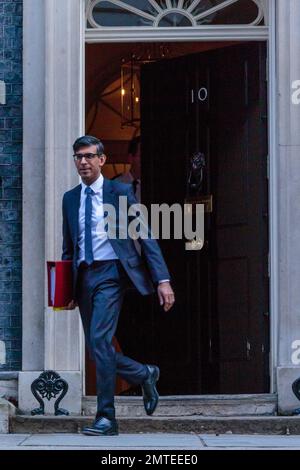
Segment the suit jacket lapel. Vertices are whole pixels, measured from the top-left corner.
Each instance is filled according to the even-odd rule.
[[[103,187],[103,204],[108,204],[112,205],[115,209],[115,217],[112,218],[108,217],[108,223],[111,228],[115,227],[113,233],[118,231],[118,226],[119,222],[118,211],[119,209],[117,195],[114,189],[112,181],[104,178]],[[118,251],[117,243],[115,239],[109,237],[111,243],[116,252]],[[109,236],[108,227],[105,223],[105,229],[108,233],[108,237]],[[107,214],[113,214],[110,210]],[[106,212],[106,210],[103,211]]]
[[[75,244],[77,243],[78,233],[79,210],[80,204],[81,188],[81,184],[74,188],[72,195],[71,212],[71,218],[70,218],[72,225],[72,229],[74,236],[74,240]]]
[[[113,186],[111,180],[104,178],[103,187],[103,204],[111,204],[115,206],[113,207],[116,207],[116,203],[115,196],[116,196],[113,190]]]

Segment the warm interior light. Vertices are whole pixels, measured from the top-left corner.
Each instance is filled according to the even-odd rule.
[[[121,91],[122,96],[126,95],[125,94],[125,90],[123,87]]]
[[[135,97],[136,104],[137,103],[139,102],[139,97]]]

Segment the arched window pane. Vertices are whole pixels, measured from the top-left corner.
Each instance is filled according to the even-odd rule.
[[[153,20],[141,16],[124,8],[113,3],[109,1],[105,1],[97,3],[93,10],[93,17],[97,24],[101,26],[153,26]],[[157,13],[155,9],[149,4],[147,0],[123,0],[123,3],[137,8],[143,12],[148,13],[152,15]]]
[[[162,18],[158,24],[159,27],[188,27],[192,26],[190,19],[185,16],[178,13],[169,13]]]
[[[93,8],[91,15],[88,19],[91,25],[95,21],[94,27],[101,26],[114,27],[136,27],[140,26],[157,27],[192,27],[204,25],[231,25],[264,24],[263,18],[259,16],[259,8],[254,0],[237,0],[233,3],[229,5],[227,0],[104,0],[99,0]]]
[[[223,24],[249,24],[253,22],[258,17],[259,10],[256,4],[251,0],[244,0],[235,3],[220,10],[213,14],[210,20],[210,24],[220,25]],[[224,0],[211,0],[209,1],[215,5],[224,3]],[[201,24],[201,20],[200,20],[198,24]]]
[[[167,9],[166,1],[164,0],[156,0],[156,3],[163,9]]]
[[[220,3],[224,2],[224,0],[201,0],[191,11],[190,9],[190,14],[194,17],[199,14],[203,14]],[[197,20],[197,24],[210,24],[214,18],[216,14],[217,13],[213,13],[212,15],[206,16],[198,21]],[[186,10],[193,4],[193,0],[186,0],[184,6]]]
[[[124,4],[126,4],[134,7],[142,11],[147,12],[152,14],[156,11],[148,0],[122,0]]]

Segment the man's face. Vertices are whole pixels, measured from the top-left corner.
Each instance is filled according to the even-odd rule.
[[[102,166],[103,166],[106,160],[106,156],[104,154],[100,156],[95,155],[94,157],[89,159],[86,157],[81,158],[75,161],[76,168],[84,183],[88,185],[92,184],[100,175]],[[90,145],[92,146],[83,147],[75,152],[76,155],[95,154],[97,153],[97,145]]]

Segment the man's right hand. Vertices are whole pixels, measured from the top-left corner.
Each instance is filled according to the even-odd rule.
[[[67,305],[69,306],[65,307],[65,310],[74,310],[78,305],[76,301],[74,300],[73,300]]]

